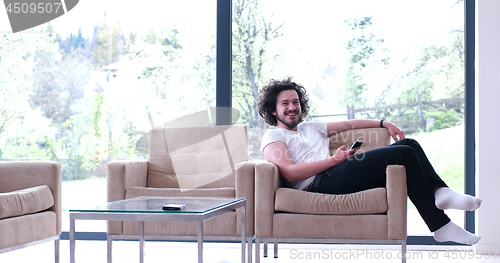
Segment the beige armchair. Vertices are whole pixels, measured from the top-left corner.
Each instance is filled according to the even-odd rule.
[[[267,256],[267,242],[274,242],[274,256],[277,257],[277,250],[278,242],[323,243],[332,243],[401,244],[402,254],[406,253],[406,225],[407,205],[406,172],[404,166],[394,165],[387,166],[387,188],[378,188],[345,195],[330,195],[285,188],[277,166],[268,162],[256,164],[255,181],[255,244],[256,262],[260,261],[260,243],[264,241],[264,256]],[[362,129],[350,130],[330,136],[330,150],[331,154],[342,145],[350,146],[355,140],[359,139],[364,141],[363,145],[359,152],[386,146],[391,142],[386,128]]]
[[[254,195],[254,164],[248,162],[248,142],[246,126],[216,126],[214,127],[156,129],[150,132],[149,155],[148,160],[120,161],[110,162],[107,167],[107,194],[108,202],[142,196],[182,196],[205,197],[246,197],[246,234],[249,245],[249,258],[251,259],[251,247],[254,225],[254,209],[253,205]],[[241,241],[240,208],[236,211],[230,212],[205,221],[203,227],[204,240],[228,240]],[[144,231],[146,239],[176,240],[191,239],[195,240],[197,233],[197,227],[196,222],[144,222]],[[139,232],[139,222],[115,222],[108,222],[108,246],[113,239],[137,239]]]
[[[59,162],[45,161],[32,161],[26,162],[22,161],[2,161],[0,164],[0,253],[7,252],[48,241],[55,241],[55,263],[59,262],[59,237],[62,230],[61,221],[62,217],[61,198],[61,166]]]

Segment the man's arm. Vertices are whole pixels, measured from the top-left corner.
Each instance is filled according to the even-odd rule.
[[[327,125],[328,136],[333,135],[331,134],[339,133],[346,130],[354,129],[369,128],[373,128],[380,127],[380,121],[378,120],[357,119],[351,120],[335,122],[328,122]],[[404,132],[395,125],[387,121],[383,121],[383,127],[387,128],[390,135],[395,141],[405,138]]]
[[[282,141],[278,141],[268,144],[263,150],[263,155],[266,160],[277,165],[282,176],[289,182],[294,182],[303,180],[328,169],[351,158],[358,149],[353,149],[349,150],[344,146],[339,147],[334,155],[324,160],[306,163],[302,163],[294,164],[286,146]]]

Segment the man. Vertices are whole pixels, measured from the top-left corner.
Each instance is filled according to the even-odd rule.
[[[449,188],[441,178],[437,175],[417,141],[405,138],[404,132],[392,123],[381,120],[352,120],[336,122],[302,122],[309,110],[308,99],[305,88],[288,78],[281,81],[271,80],[269,84],[263,87],[260,93],[259,113],[269,125],[277,127],[267,131],[262,140],[261,151],[266,160],[276,164],[289,187],[301,190],[330,194],[347,194],[378,187],[385,187],[386,165],[397,164],[406,166],[408,195],[438,242],[451,241],[469,245],[479,243],[480,237],[470,233],[452,222],[442,210],[447,209],[459,209],[469,211],[477,210],[481,203],[481,199],[455,192]],[[333,156],[329,156],[329,135],[351,129],[366,128],[386,127],[395,144],[363,153],[362,158],[352,158],[358,149],[348,149],[344,146],[339,147]]]

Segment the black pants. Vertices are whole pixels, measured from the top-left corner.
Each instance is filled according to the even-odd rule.
[[[435,205],[434,188],[446,187],[445,182],[438,176],[421,147],[416,140],[410,139],[402,139],[389,146],[369,151],[358,155],[348,160],[325,171],[319,182],[318,192],[330,194],[343,194],[352,193],[373,188],[386,186],[386,167],[393,164],[404,165],[406,169],[407,187],[408,195],[432,233],[450,221],[450,220],[443,210],[438,209]]]

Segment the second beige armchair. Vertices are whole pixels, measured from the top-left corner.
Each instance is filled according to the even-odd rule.
[[[387,186],[346,195],[330,195],[285,188],[277,166],[271,163],[265,162],[256,165],[255,171],[255,252],[256,262],[260,261],[260,243],[265,242],[264,255],[267,256],[267,242],[274,242],[274,253],[277,258],[277,242],[312,243],[364,243],[373,244],[380,243],[401,245],[402,255],[406,253],[406,228],[407,204],[406,171],[404,166],[394,165],[387,166]],[[350,146],[356,139],[364,140],[362,151],[366,151],[388,145],[390,141],[389,134],[385,128],[363,129],[350,130],[330,136],[330,150],[332,154],[334,150],[343,145]]]
[[[55,262],[59,263],[59,242],[62,229],[61,182],[61,164],[53,161],[0,161],[0,254],[33,245],[39,244],[43,242],[54,241],[55,253]],[[19,261],[24,261],[21,257]]]
[[[109,163],[107,169],[107,194],[108,202],[142,196],[181,196],[204,197],[246,197],[246,233],[248,244],[252,243],[254,219],[254,164],[248,161],[248,142],[246,126],[216,126],[214,127],[184,128],[156,129],[151,131],[150,138],[148,160],[123,161],[114,161]],[[206,221],[203,227],[205,240],[241,240],[240,210],[229,212]],[[165,239],[170,240],[195,239],[197,232],[197,226],[195,222],[144,222],[144,229],[147,239]],[[108,222],[108,245],[114,238],[138,237],[140,225],[136,222]],[[249,246],[249,257],[251,261],[251,246]]]

